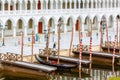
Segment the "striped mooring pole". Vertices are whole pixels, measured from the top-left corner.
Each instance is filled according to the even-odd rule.
[[[92,37],[90,37],[90,61],[92,61]]]
[[[117,39],[116,41],[117,36],[115,35],[114,45],[113,56],[112,64],[114,64],[115,59],[116,47],[116,43]]]

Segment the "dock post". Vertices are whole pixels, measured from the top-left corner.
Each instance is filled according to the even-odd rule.
[[[24,42],[23,44],[24,34],[22,30],[21,32],[22,37],[21,41],[22,39],[21,44],[21,61],[23,61],[23,50]]]
[[[34,31],[32,31],[32,46],[31,53],[32,51],[31,60],[31,64],[33,61],[33,46],[34,38],[33,40],[34,35]]]
[[[114,65],[115,60],[115,56],[116,50],[115,52],[116,48],[116,37],[118,36],[115,35],[114,45],[113,56],[112,65]]]
[[[82,69],[81,66],[82,54],[82,37],[80,40],[80,47],[79,60],[79,76],[81,79],[81,73]]]
[[[70,56],[71,56],[72,44],[73,40],[74,28],[73,26],[72,31],[71,40],[70,44],[69,55]]]

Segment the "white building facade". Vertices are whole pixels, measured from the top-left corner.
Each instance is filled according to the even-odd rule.
[[[50,26],[51,33],[52,32],[54,31],[57,35],[58,29],[58,25],[59,21],[62,21],[61,26],[61,32],[65,33],[68,32],[72,31],[72,27],[74,30],[74,32],[78,31],[79,29],[85,34],[89,32],[92,24],[92,30],[97,30],[99,33],[102,19],[105,19],[106,27],[110,28],[114,31],[116,32],[117,17],[119,20],[120,8],[120,0],[0,0],[0,26],[4,26],[7,25],[7,29],[5,31],[5,36],[9,35],[15,37],[20,34],[20,31],[23,31],[25,35],[26,36],[32,33],[32,30],[39,34],[44,33],[44,30],[49,28],[47,27]]]

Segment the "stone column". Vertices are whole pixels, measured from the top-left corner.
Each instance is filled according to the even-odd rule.
[[[27,26],[25,26],[24,29],[24,36],[27,36]]]
[[[25,12],[27,12],[27,2],[25,2]]]
[[[65,1],[65,9],[67,9],[67,1]]]
[[[54,8],[58,10],[58,2],[56,2],[56,8]]]
[[[2,36],[1,34],[2,40],[4,36],[4,32],[2,28],[1,32],[2,30]]]
[[[21,12],[22,8],[22,2],[20,2],[19,6],[20,4],[19,9]]]
[[[85,2],[83,0],[83,10],[85,7]]]
[[[85,36],[84,31],[84,23],[82,21],[82,28],[83,38]]]
[[[13,37],[16,37],[16,27],[14,25],[13,30]]]
[[[113,28],[115,35],[116,33],[116,19],[113,19]]]
[[[72,7],[71,8],[72,5],[71,4],[72,2],[70,0],[70,10]]]
[[[101,22],[102,21],[98,21],[98,34],[100,32]]]
[[[51,5],[50,9],[53,9],[53,1],[51,1],[50,7]]]
[[[35,28],[34,31],[36,35],[38,32],[38,25],[35,25]]]
[[[93,8],[93,1],[91,1],[91,8]]]
[[[43,1],[41,1],[41,10],[43,10]]]
[[[48,10],[48,2],[46,2],[46,10]]]
[[[10,11],[10,2],[8,2],[8,11]]]
[[[62,3],[64,2],[61,1],[60,9],[62,10],[63,3],[62,5]]]
[[[66,23],[63,24],[64,29],[64,33],[68,32],[67,31]]]
[[[76,1],[74,1],[74,9],[76,9]]]
[[[38,1],[35,1],[36,5],[35,3],[35,10],[37,10]]]
[[[14,9],[12,10],[16,11],[16,1],[14,4]]]
[[[55,24],[55,29],[54,30],[56,35],[58,32],[58,24]]]
[[[33,3],[31,1],[30,5],[30,9],[32,12],[33,8]]]
[[[5,4],[3,0],[2,4],[1,8],[2,6],[2,10],[4,13],[4,4]]]

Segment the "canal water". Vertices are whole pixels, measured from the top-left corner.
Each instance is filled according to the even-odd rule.
[[[80,72],[77,71],[77,69],[70,71],[66,71],[62,70],[49,74],[48,74],[44,76],[40,76],[32,75],[32,76],[28,74],[15,73],[7,71],[1,71],[0,74],[0,80],[112,80],[110,79],[114,77],[114,78],[118,78],[119,79],[111,79],[113,80],[120,80],[120,69],[119,67],[111,66],[112,67],[108,66],[110,67],[106,66],[104,67],[102,66],[92,66],[92,68],[82,68],[82,71]]]

